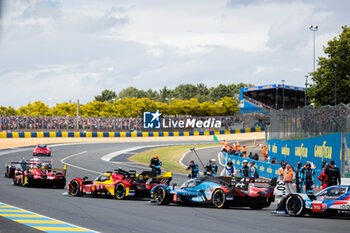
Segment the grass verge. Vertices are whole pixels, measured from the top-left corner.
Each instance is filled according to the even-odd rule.
[[[136,162],[144,164],[149,165],[151,159],[154,155],[158,155],[160,159],[162,162],[162,169],[169,171],[184,173],[186,173],[185,169],[179,162],[180,159],[185,152],[189,151],[192,145],[182,145],[180,146],[173,146],[156,148],[141,152],[134,155],[129,158],[130,161]],[[216,144],[202,144],[198,145],[193,145],[196,147],[194,148],[213,147],[217,147],[220,145]]]

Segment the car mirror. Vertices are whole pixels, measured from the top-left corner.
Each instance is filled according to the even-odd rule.
[[[195,147],[193,145],[190,150],[193,151],[195,150]]]
[[[83,180],[87,180],[88,178],[89,177],[85,176],[84,175]]]

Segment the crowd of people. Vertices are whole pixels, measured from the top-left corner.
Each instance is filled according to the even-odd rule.
[[[40,129],[41,130],[91,130],[114,131],[141,131],[143,127],[143,119],[139,117],[138,118],[126,117],[84,117],[56,116],[0,116],[0,131],[20,131]],[[222,129],[229,129],[244,128],[243,122],[254,121],[254,126],[263,124],[259,116],[251,120],[245,120],[247,117],[240,114],[237,114],[233,116],[190,117],[192,116],[176,117],[164,117],[165,120],[179,121],[181,120],[185,121],[188,119],[195,119],[204,121],[211,117],[222,122]]]

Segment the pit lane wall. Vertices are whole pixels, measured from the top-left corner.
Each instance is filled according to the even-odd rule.
[[[215,135],[234,134],[254,132],[260,132],[266,129],[263,127],[252,127],[254,128],[249,128],[226,130],[199,131],[186,131],[164,132],[0,132],[0,138],[32,138],[55,137],[83,137],[81,138],[90,137],[151,137],[186,136],[202,136]]]

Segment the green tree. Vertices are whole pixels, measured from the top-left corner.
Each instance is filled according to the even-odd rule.
[[[341,102],[346,103],[350,103],[350,58],[350,28],[346,26],[342,26],[343,30],[341,34],[328,42],[328,46],[324,48],[324,52],[328,57],[319,57],[318,62],[319,69],[312,73],[312,79],[314,83],[311,86],[307,91],[310,99],[314,99],[317,106],[328,105],[326,104],[334,105],[335,95],[335,74],[337,78],[337,103]]]
[[[57,116],[66,116],[68,115],[74,117],[72,116],[76,116],[77,107],[77,103],[70,103],[64,102],[59,104],[58,105],[57,103],[55,107],[50,108],[49,113],[50,111],[50,115]]]
[[[173,93],[175,98],[183,100],[188,100],[192,98],[195,98],[197,94],[197,86],[192,84],[180,84],[174,89]]]
[[[217,101],[216,103],[219,109],[221,110],[220,115],[232,115],[239,111],[238,104],[237,100],[236,100],[232,97],[224,97]]]
[[[129,98],[139,98],[140,94],[139,90],[137,88],[133,87],[129,87],[124,89],[119,92],[118,96],[120,99]]]
[[[19,115],[23,115],[38,116],[50,115],[49,109],[48,105],[47,105],[40,101],[37,101],[33,102],[33,104],[29,102],[26,106],[23,106],[18,109],[17,112]]]
[[[94,96],[96,101],[105,102],[105,101],[112,102],[117,96],[115,91],[107,90],[107,89],[102,91],[101,95]]]

